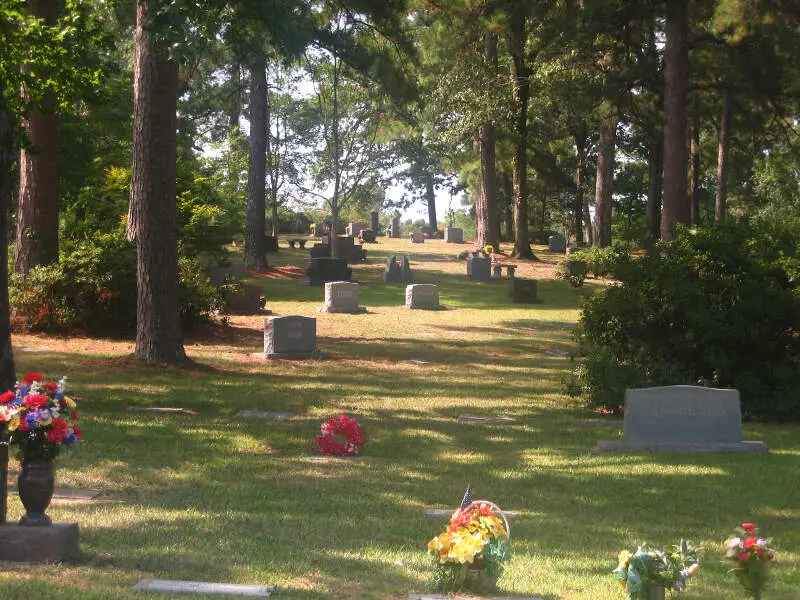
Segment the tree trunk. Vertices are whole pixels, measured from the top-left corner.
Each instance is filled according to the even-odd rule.
[[[617,110],[611,101],[606,101],[601,109],[601,117],[598,147],[595,199],[595,220],[594,243],[597,247],[608,247],[611,243],[611,229],[613,184],[615,153],[615,138],[617,122]]]
[[[15,271],[26,274],[35,266],[49,264],[58,260],[58,213],[60,156],[58,102],[55,92],[49,91],[41,101],[41,106],[33,108],[27,118],[22,121],[29,147],[21,149],[19,167],[19,190],[17,219]],[[56,24],[61,5],[60,0],[28,0],[28,12],[50,26]],[[46,77],[46,73],[37,73],[36,77]],[[29,71],[29,66],[22,65],[23,71]],[[23,100],[29,100],[23,90]]]
[[[502,176],[504,195],[506,201],[504,207],[505,236],[505,240],[510,241],[514,239],[513,200],[513,185],[511,176],[506,168]]]
[[[435,199],[434,182],[434,178],[433,174],[429,172],[426,177],[426,190],[425,194],[428,212],[429,225],[434,231],[438,230]]]
[[[135,357],[148,362],[177,362],[185,359],[180,319],[175,175],[176,171],[176,144],[178,77],[178,65],[169,60],[165,49],[157,48],[148,25],[150,6],[149,0],[138,0],[135,46],[134,101],[131,195],[129,211],[128,235],[137,241],[137,327]]]
[[[648,152],[648,189],[646,213],[646,222],[647,236],[653,239],[658,239],[660,235],[661,208],[663,176],[662,178],[663,164],[663,136],[657,133],[655,138],[650,141]]]
[[[715,219],[718,223],[726,220],[727,206],[728,156],[730,140],[730,122],[731,104],[730,91],[726,89],[723,93],[723,103],[719,130],[718,153],[717,176],[717,185],[715,209]]]
[[[700,152],[699,148],[700,134],[699,101],[695,97],[694,106],[694,112],[692,119],[690,149],[689,199],[690,209],[690,222],[692,226],[696,226],[700,224],[700,212],[698,190],[700,175]]]
[[[515,234],[513,256],[519,258],[534,258],[530,245],[530,235],[528,221],[529,212],[527,174],[527,116],[530,92],[530,71],[525,62],[525,13],[520,9],[513,14],[510,39],[513,71],[513,96],[515,108],[515,132],[513,162],[514,210],[514,228]]]
[[[664,172],[664,191],[661,225],[661,238],[671,241],[673,224],[677,222],[686,225],[690,225],[690,211],[687,189],[687,132],[686,95],[688,76],[688,0],[668,0],[666,11],[665,83]]]
[[[583,172],[585,167],[585,137],[579,134],[575,139],[577,155],[577,163],[575,177],[576,189],[573,209],[574,213],[574,232],[575,240],[577,245],[582,245],[584,240],[583,232],[584,212]]]
[[[496,126],[487,123],[480,127],[481,189],[481,197],[477,213],[477,239],[479,247],[483,247],[489,244],[495,248],[499,248],[497,237],[497,187],[496,164]],[[486,63],[495,69],[498,63],[497,48],[497,35],[493,32],[486,32],[484,48]]]
[[[235,58],[230,68],[230,81],[232,98],[228,113],[229,126],[231,129],[235,128],[239,128],[239,124],[241,113],[241,99],[242,95],[241,84],[241,66],[239,58]]]
[[[264,269],[268,267],[264,247],[265,223],[266,172],[267,132],[267,95],[266,65],[263,55],[259,55],[250,63],[250,144],[248,174],[248,196],[247,201],[244,264],[245,268],[254,269]]]

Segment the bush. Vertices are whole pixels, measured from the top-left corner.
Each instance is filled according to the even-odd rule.
[[[57,263],[36,267],[25,277],[17,273],[11,274],[9,281],[9,300],[16,316],[24,318],[28,328],[37,330],[77,329],[93,333],[125,333],[136,328],[136,254],[134,246],[119,234],[100,234],[65,247]],[[216,311],[222,312],[224,305],[222,292],[208,284],[208,277],[195,260],[181,258],[179,262],[181,314],[182,323],[188,326],[207,319]]]
[[[615,276],[622,282],[584,300],[578,336],[586,357],[575,373],[571,388],[586,393],[590,404],[620,411],[626,387],[687,384],[737,388],[741,393],[744,415],[766,419],[797,418],[800,400],[795,391],[800,383],[800,352],[800,300],[784,268],[786,260],[778,246],[743,225],[730,225],[709,230],[679,231],[674,242],[660,243],[638,260],[617,263]]]
[[[623,265],[630,260],[630,253],[628,248],[623,245],[616,244],[613,246],[603,248],[593,247],[583,248],[572,253],[569,258],[573,260],[577,260],[585,262],[587,266],[587,271],[597,278],[613,276],[617,265]]]
[[[582,287],[586,276],[587,266],[585,262],[574,258],[571,255],[557,263],[555,274],[556,278],[565,280],[570,283],[573,287]]]

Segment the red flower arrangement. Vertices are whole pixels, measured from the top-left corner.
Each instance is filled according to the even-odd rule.
[[[758,528],[752,523],[744,523],[737,530],[737,535],[728,539],[725,543],[726,547],[726,557],[738,564],[732,570],[747,593],[756,600],[760,599],[767,580],[767,564],[775,557],[775,550],[769,547],[771,540],[758,536]]]
[[[323,455],[342,456],[353,456],[358,454],[365,441],[363,430],[355,418],[348,417],[345,413],[336,418],[332,417],[320,425],[321,434],[315,438],[318,451]],[[342,436],[345,441],[340,441],[335,436]]]

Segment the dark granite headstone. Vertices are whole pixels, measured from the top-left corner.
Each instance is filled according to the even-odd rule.
[[[314,258],[331,257],[331,252],[330,247],[326,244],[322,244],[316,243],[310,250],[310,257]]]
[[[486,281],[490,279],[491,273],[491,261],[487,258],[481,258],[473,257],[467,259],[467,275],[470,279],[478,281]]]
[[[627,389],[626,394],[623,441],[601,441],[598,446],[599,451],[632,451],[637,450],[683,452],[740,452],[753,453],[766,452],[766,445],[762,442],[743,442],[739,394],[737,390],[707,388],[699,386],[677,385],[638,389]]]
[[[556,253],[566,253],[566,241],[564,237],[560,234],[556,234],[548,237],[548,247],[549,251]]]
[[[450,227],[444,229],[444,241],[447,243],[463,243],[463,230],[460,228],[448,228]]]
[[[313,356],[317,353],[316,342],[316,319],[292,315],[290,316],[270,317],[265,320],[264,337],[264,353],[266,358],[308,358]]]
[[[352,274],[352,269],[347,266],[347,261],[342,258],[321,257],[310,259],[306,270],[309,285],[322,285],[325,283],[333,281],[350,281]]]
[[[265,300],[260,287],[250,284],[244,284],[241,288],[241,293],[226,295],[226,306],[229,314],[248,315],[259,314],[264,308],[265,304]]]
[[[391,238],[400,238],[400,216],[394,216],[391,222]]]
[[[266,235],[264,237],[264,248],[265,252],[278,252],[278,240],[276,236]]]
[[[373,232],[377,233],[380,227],[379,220],[379,213],[376,211],[372,211],[370,214],[370,228]]]
[[[410,237],[411,241],[411,243],[417,244],[424,243],[425,239],[425,238],[422,232],[413,232]]]
[[[508,295],[511,302],[516,303],[539,303],[537,280],[527,279],[511,278],[508,282]]]
[[[41,563],[46,562],[58,563],[66,558],[78,554],[79,546],[79,528],[78,523],[56,523],[46,526],[31,526],[7,523],[2,523],[0,527],[0,561]]]
[[[364,229],[359,232],[359,237],[363,243],[375,243],[376,237],[375,230],[369,229]]]
[[[402,281],[410,283],[413,279],[413,275],[409,263],[408,256],[403,255],[401,262],[401,271],[400,276]]]

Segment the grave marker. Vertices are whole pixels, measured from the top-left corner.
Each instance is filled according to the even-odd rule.
[[[467,276],[471,279],[477,281],[488,281],[491,277],[491,262],[489,258],[473,257],[467,259]]]
[[[275,588],[259,585],[212,583],[193,581],[164,580],[158,579],[142,579],[132,588],[139,590],[172,594],[217,595],[225,595],[241,597],[249,597],[268,598]]]
[[[269,359],[299,359],[308,358],[319,355],[316,345],[316,319],[292,315],[279,317],[269,317],[265,319],[264,340],[264,356]]]
[[[410,237],[411,237],[411,243],[415,244],[419,244],[424,243],[425,239],[423,233],[419,232],[413,232]]]
[[[459,228],[448,228],[450,227],[444,229],[444,241],[447,243],[463,243],[463,229]]]
[[[350,281],[352,274],[352,269],[348,267],[347,262],[344,258],[322,257],[310,258],[306,271],[308,276],[307,285],[322,285],[325,283],[333,281]]]
[[[413,284],[406,287],[406,307],[410,309],[437,310],[444,309],[439,303],[439,289],[437,285],[429,284]]]
[[[529,279],[510,278],[508,282],[508,294],[509,298],[512,303],[537,303],[541,301],[538,298],[538,287],[537,280]]]
[[[249,410],[240,410],[236,416],[240,418],[249,418],[272,419],[281,420],[290,418],[294,416],[294,413],[282,411],[271,411]]]
[[[392,218],[391,223],[391,238],[400,238],[400,217],[399,215]]]
[[[370,228],[376,235],[379,231],[380,226],[379,221],[379,213],[376,211],[372,211],[368,214],[370,214]]]
[[[516,419],[508,417],[496,417],[467,414],[463,414],[458,416],[458,422],[463,423],[471,423],[469,422],[492,424],[507,424],[516,422]]]
[[[738,391],[730,389],[717,389],[685,385],[627,389],[623,427],[624,437],[622,441],[601,441],[597,448],[602,451],[629,451],[644,450],[698,453],[721,452],[761,453],[768,451],[766,445],[759,441],[742,441],[741,411]]]
[[[359,284],[345,281],[325,283],[325,295],[324,306],[317,309],[318,312],[341,313],[355,314],[366,312],[366,307],[358,305],[358,298]]]
[[[566,241],[564,237],[560,234],[556,234],[548,237],[548,248],[550,252],[557,253],[562,253],[562,254],[566,252]]]

